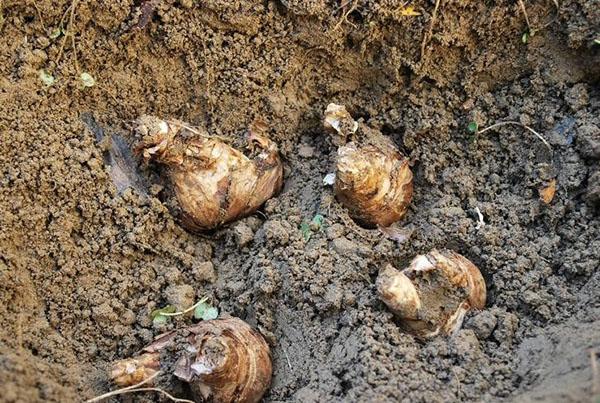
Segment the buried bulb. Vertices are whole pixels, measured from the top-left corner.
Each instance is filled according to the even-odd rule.
[[[167,121],[151,116],[142,116],[137,120],[136,131],[142,136],[142,140],[136,149],[146,161],[153,160],[166,167],[166,175],[180,211],[180,218],[182,225],[193,231],[209,230],[251,214],[281,189],[283,178],[283,167],[278,151],[277,145],[266,137],[267,127],[263,121],[257,121],[251,125],[249,132],[247,150],[241,151],[231,146],[224,140],[193,128],[180,121]]]
[[[217,403],[235,402],[240,403],[254,403],[260,400],[270,385],[272,373],[272,365],[269,346],[260,334],[239,318],[228,318],[203,321],[195,325],[161,335],[150,345],[143,349],[143,353],[139,356],[118,361],[112,364],[108,374],[117,385],[126,387],[151,378],[158,370],[168,372],[189,385],[194,401],[201,402],[209,401]],[[167,357],[167,354],[178,354],[174,357]]]
[[[388,265],[381,271],[376,281],[377,291],[380,298],[401,321],[401,325],[410,333],[423,340],[440,335],[451,335],[460,329],[466,313],[471,309],[484,309],[486,297],[486,285],[479,269],[471,262],[460,254],[446,250],[433,250],[426,254],[415,257],[407,268],[400,271]]]
[[[413,177],[408,164],[408,159],[402,155],[391,140],[376,130],[354,120],[343,105],[329,104],[325,112],[324,126],[332,132],[332,142],[338,146],[336,162],[335,177],[331,177],[336,197],[348,210],[351,217],[360,224],[369,228],[389,226],[403,217],[408,209],[413,193]]]

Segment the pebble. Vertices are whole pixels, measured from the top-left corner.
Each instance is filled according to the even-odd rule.
[[[498,322],[496,316],[491,312],[486,310],[479,313],[470,319],[468,321],[465,327],[473,330],[477,336],[480,340],[484,340],[490,337]]]
[[[188,308],[194,304],[195,292],[194,288],[189,285],[183,284],[185,285],[172,285],[168,286],[165,292],[166,299],[169,304],[175,306],[178,311],[182,311]]]
[[[333,248],[338,254],[342,255],[346,255],[352,253],[354,253],[356,249],[356,244],[353,242],[349,240],[344,237],[340,237],[333,240]]]

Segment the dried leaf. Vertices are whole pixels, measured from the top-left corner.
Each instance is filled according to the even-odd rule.
[[[556,189],[556,179],[552,179],[547,186],[544,187],[540,189],[540,197],[542,201],[546,204],[550,204],[553,199],[555,195]]]
[[[401,16],[417,16],[421,15],[421,13],[417,11],[415,11],[413,6],[409,6],[402,8],[399,12]]]

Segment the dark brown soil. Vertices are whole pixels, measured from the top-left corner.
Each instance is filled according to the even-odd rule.
[[[153,327],[149,312],[170,302],[183,305],[208,295],[222,313],[240,317],[262,332],[272,346],[275,376],[265,401],[499,401],[589,401],[593,394],[590,348],[600,348],[600,47],[600,3],[596,0],[559,0],[558,12],[553,1],[524,0],[531,26],[540,29],[523,44],[527,24],[517,1],[441,1],[434,21],[434,1],[414,1],[419,16],[401,16],[402,1],[325,1],[160,0],[153,15],[142,16],[146,0],[77,1],[71,28],[75,41],[52,36],[72,1],[0,1],[0,366],[0,402],[78,402],[113,389],[105,374],[108,362],[134,354],[166,328]],[[110,141],[98,141],[92,119],[110,136],[121,136],[125,145],[132,145],[131,121],[143,113],[186,121],[220,135],[242,136],[255,117],[266,119],[286,161],[286,175],[283,193],[268,202],[261,213],[204,236],[185,232],[171,216],[153,167],[138,169],[145,180],[123,191],[110,175]],[[355,225],[321,180],[332,169],[334,150],[321,125],[321,115],[329,101],[346,105],[353,115],[392,138],[414,163],[415,194],[410,211],[401,224],[414,228],[413,237],[401,245]],[[439,338],[424,344],[403,333],[376,294],[374,279],[387,261],[401,269],[412,257],[436,247],[454,249],[480,266],[488,285],[487,309],[469,315],[464,328],[455,338]],[[552,152],[533,134],[514,124],[474,136],[466,127],[474,119],[481,128],[508,119],[532,127],[551,143]],[[306,241],[299,226],[319,213],[325,224]],[[539,199],[539,191],[553,178],[557,183],[556,197],[548,206]],[[77,76],[85,70],[95,77],[97,85],[81,90]],[[52,73],[56,83],[46,88],[39,79],[40,68]],[[182,398],[187,392],[180,384],[161,384]],[[136,395],[136,401],[158,401],[156,394]],[[174,320],[167,328],[192,322],[188,317]],[[486,225],[478,229],[477,207],[482,212]]]

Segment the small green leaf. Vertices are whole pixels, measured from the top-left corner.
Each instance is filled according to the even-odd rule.
[[[214,307],[211,306],[206,309],[201,317],[202,320],[212,320],[217,318],[218,316],[218,309]]]
[[[40,69],[38,73],[40,79],[44,85],[49,87],[50,86],[54,84],[55,80],[54,76],[43,69]]]
[[[477,122],[473,121],[471,121],[468,125],[467,127],[468,131],[472,133],[476,133],[478,130],[478,126]]]
[[[95,84],[95,79],[89,73],[85,72],[84,72],[80,74],[80,79],[82,83],[83,87],[93,87]]]
[[[172,313],[176,312],[176,310],[175,306],[171,305],[167,305],[167,306],[152,311],[150,315],[153,320],[160,316],[160,317],[164,318],[168,318],[167,317],[162,315],[164,313]]]
[[[54,39],[58,38],[61,34],[62,33],[60,28],[54,28],[49,35],[50,39]]]
[[[160,315],[155,316],[152,321],[153,325],[157,326],[159,325],[163,325],[169,322],[169,317],[158,314]]]
[[[300,227],[303,237],[306,243],[309,240],[312,234],[308,223],[303,221]]]
[[[322,215],[318,214],[316,215],[315,215],[311,221],[310,225],[309,225],[311,230],[315,231],[319,231],[321,229],[324,219],[324,218]]]
[[[206,311],[210,306],[208,303],[204,302],[199,304],[198,304],[194,310],[194,317],[197,319],[202,319],[203,316]]]
[[[595,43],[593,44],[600,45],[600,38],[595,39],[593,42]],[[600,400],[599,401],[600,403]]]
[[[522,43],[527,44],[528,41],[530,36],[529,32],[525,31],[527,32],[524,32],[521,38],[522,42]]]

